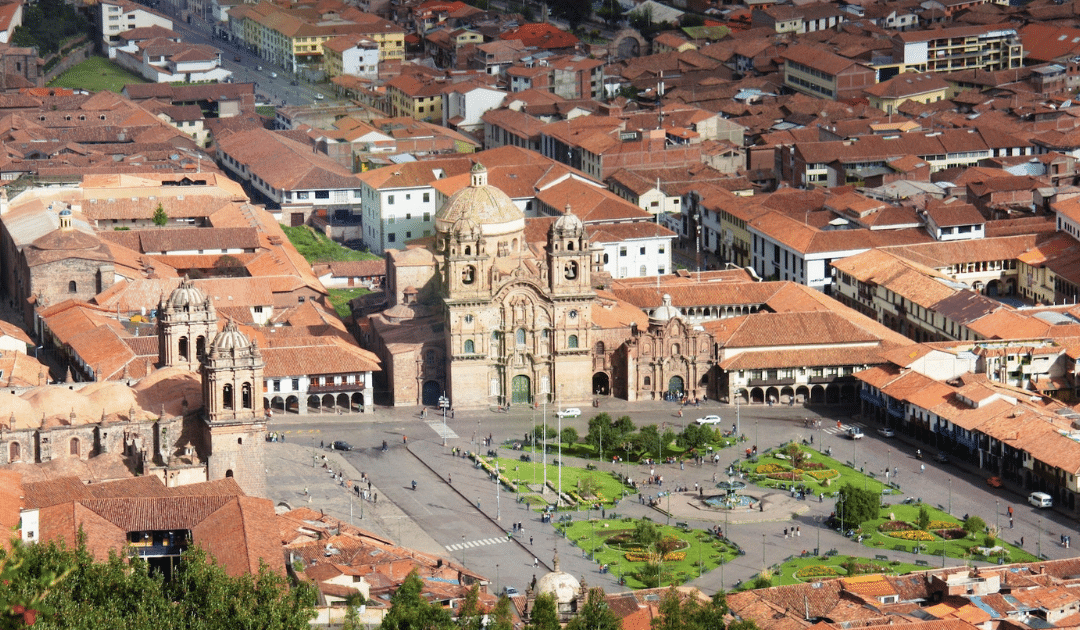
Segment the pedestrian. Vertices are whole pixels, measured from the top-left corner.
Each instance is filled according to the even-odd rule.
[[[796,536],[801,537],[801,526],[797,526],[796,529]]]
[[[685,462],[686,461],[682,460],[680,462],[680,470],[685,470]]]
[[[784,531],[784,536],[786,540],[788,537],[788,528],[785,528]]]
[[[481,501],[479,497],[478,497],[476,501],[477,508],[479,509],[481,504]]]
[[[1012,516],[1009,517],[1010,528],[1014,528],[1014,521]]]
[[[1023,535],[1020,539],[1020,546],[1023,547],[1024,545],[1024,539]]]
[[[370,479],[368,479],[367,482],[368,489],[370,492],[372,485]]]
[[[534,562],[533,564],[534,568],[538,567],[538,560],[535,556],[534,558]],[[531,541],[530,539],[530,543],[531,545]]]
[[[810,444],[813,445],[814,441],[814,436],[812,433],[810,436]]]
[[[529,540],[529,544],[532,545],[533,543],[533,536],[530,536]],[[534,565],[535,567],[535,564]]]
[[[452,484],[452,474],[448,474],[448,484]]]
[[[304,494],[305,496],[309,495],[309,492],[307,487],[305,487]]]
[[[358,497],[360,496],[360,488],[359,484],[355,484],[354,487],[355,492]]]
[[[921,464],[920,467],[920,472],[921,474],[925,473],[925,464]]]
[[[896,478],[898,475],[898,467],[894,467],[893,472],[893,478]]]
[[[407,444],[407,436],[405,435],[403,435],[403,443],[406,444]]]
[[[1012,518],[1013,516],[1013,509],[1011,505],[1007,509],[1009,517]]]
[[[377,492],[373,494],[373,503],[376,503],[377,505],[377,498],[378,496]]]

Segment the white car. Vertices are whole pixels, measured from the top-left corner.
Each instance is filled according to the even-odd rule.
[[[568,408],[561,411],[557,411],[555,415],[560,418],[574,418],[579,417],[581,413],[580,409],[576,408]]]
[[[895,433],[893,429],[886,427],[880,428],[876,431],[882,436],[885,437],[894,437]]]
[[[708,415],[704,417],[696,419],[695,421],[698,425],[717,424],[721,423],[722,421],[721,417],[717,415]]]

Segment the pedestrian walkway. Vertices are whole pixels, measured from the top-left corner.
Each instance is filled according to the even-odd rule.
[[[841,424],[838,426],[835,424],[829,424],[821,429],[823,432],[831,435],[841,435],[846,433],[849,428],[856,427],[864,430],[868,427],[864,423],[858,422],[852,422],[848,424]]]
[[[441,418],[438,421],[432,420],[425,423],[442,439],[456,439],[459,437],[454,431],[444,424]]]
[[[469,549],[483,546],[503,544],[513,540],[509,537],[496,537],[494,538],[490,538],[472,541],[467,541],[463,543],[458,543],[446,546],[446,550],[453,552],[463,549]]]

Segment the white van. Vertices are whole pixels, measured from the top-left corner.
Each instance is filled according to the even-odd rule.
[[[1053,500],[1051,496],[1042,492],[1032,492],[1028,498],[1028,502],[1032,505],[1039,508],[1050,508],[1053,504]]]

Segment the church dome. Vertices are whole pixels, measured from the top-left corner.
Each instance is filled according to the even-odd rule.
[[[508,195],[501,190],[487,183],[487,169],[478,163],[472,168],[470,185],[451,196],[435,216],[436,230],[445,233],[451,232],[459,220],[466,219],[479,226],[484,235],[503,234],[524,228],[524,215]]]
[[[206,297],[190,280],[185,278],[169,297],[168,306],[174,308],[183,308],[189,306],[202,306],[206,301]]]
[[[579,581],[570,574],[559,570],[558,558],[556,557],[553,571],[546,574],[538,580],[536,588],[537,595],[544,594],[551,594],[557,604],[570,604],[578,597],[581,587]]]
[[[554,228],[556,232],[567,233],[579,233],[583,228],[583,224],[580,218],[572,213],[570,205],[567,204],[562,215],[554,222]]]
[[[672,319],[681,318],[681,315],[677,308],[672,306],[672,297],[668,294],[664,294],[662,298],[662,305],[655,310],[649,318],[649,322],[651,326],[662,326]]]
[[[214,338],[211,348],[211,352],[236,349],[245,349],[250,346],[250,342],[246,336],[238,329],[233,321],[229,320],[222,331]]]

